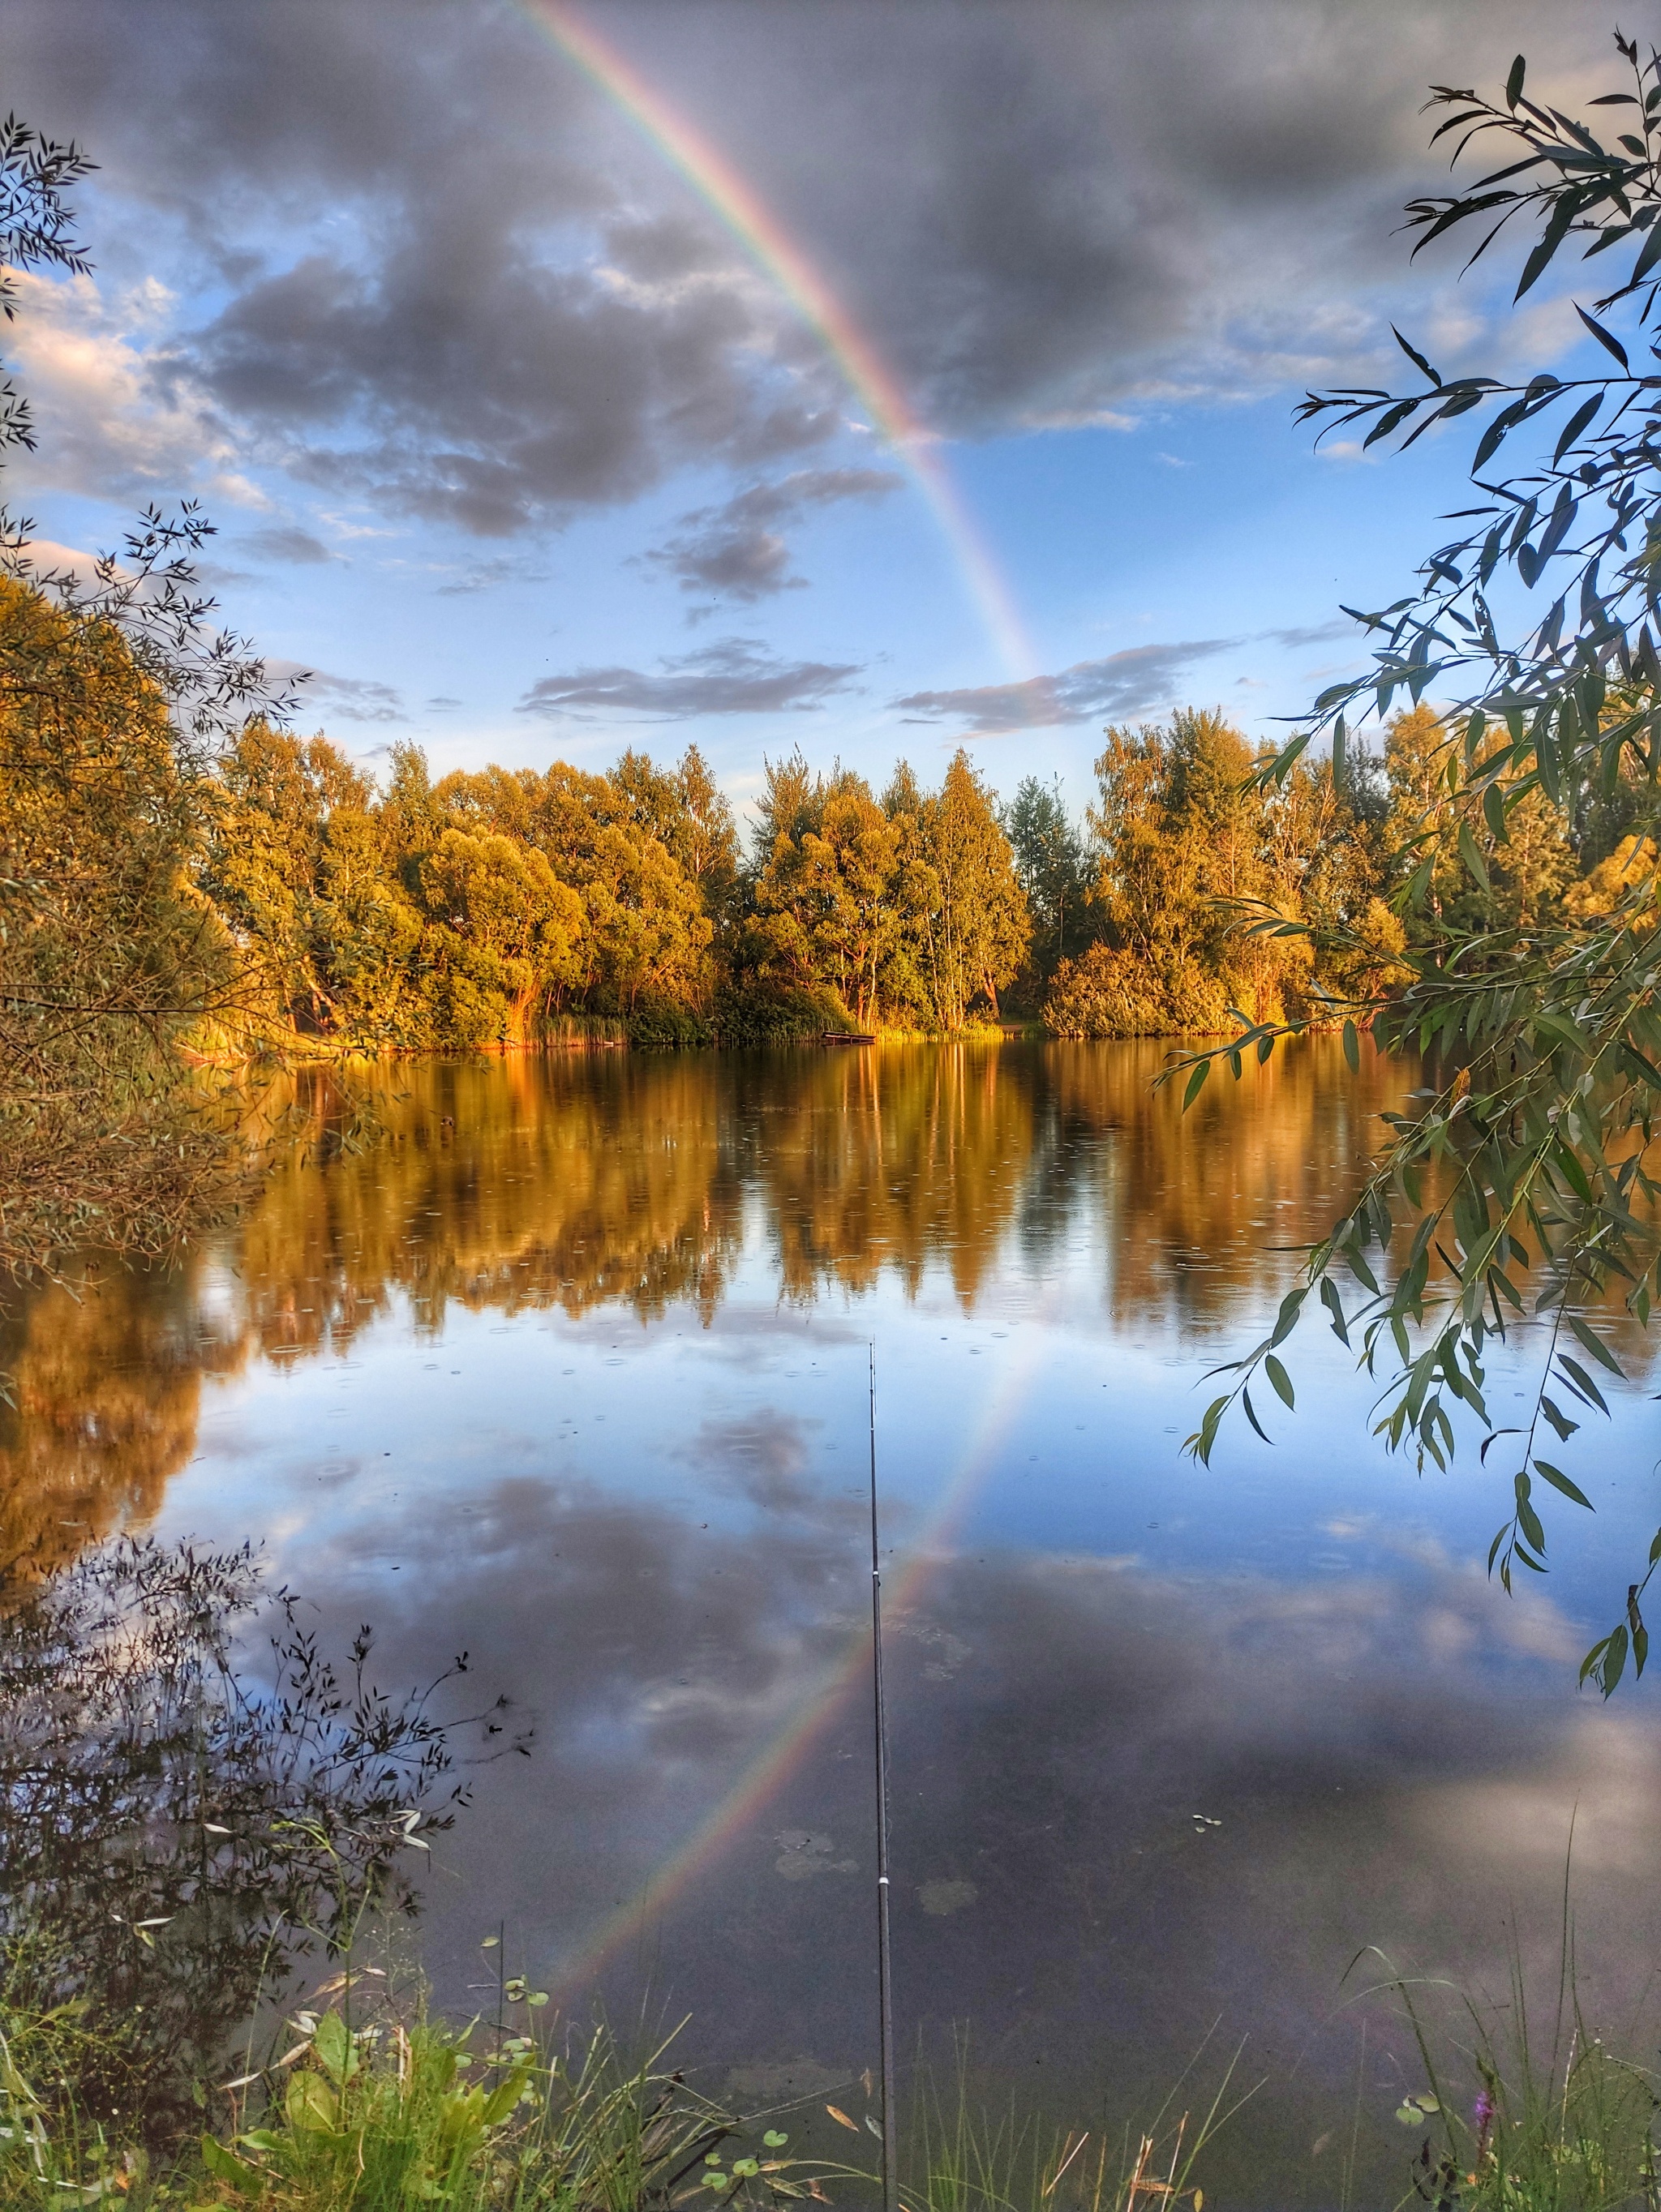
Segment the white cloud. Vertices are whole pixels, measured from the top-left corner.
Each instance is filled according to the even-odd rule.
[[[235,465],[239,457],[222,421],[187,380],[160,377],[148,348],[167,322],[175,302],[165,287],[152,278],[107,300],[89,276],[57,281],[16,271],[19,317],[8,333],[10,356],[33,414],[38,450],[17,455],[8,466],[22,484],[132,501],[198,490],[238,506],[262,508],[270,502]]]

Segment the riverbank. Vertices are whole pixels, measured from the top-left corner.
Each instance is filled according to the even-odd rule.
[[[871,2073],[745,2112],[702,2092],[678,2062],[675,2035],[631,2055],[607,2027],[538,2028],[546,1995],[501,1972],[484,2018],[458,2026],[428,2016],[417,1984],[401,1988],[384,1968],[347,1965],[270,2028],[263,2056],[246,2048],[229,2080],[196,2085],[205,2129],[174,2142],[94,2120],[64,2092],[78,2061],[73,2006],[32,2021],[0,2010],[0,2198],[6,2205],[120,2203],[137,2212],[185,2206],[195,2212],[638,2212],[683,2205],[759,2207],[883,2202],[880,2112]],[[1405,1980],[1392,1985],[1417,2041],[1426,2087],[1402,2094],[1394,2113],[1403,2195],[1452,2212],[1609,2212],[1656,2203],[1655,2075],[1611,2051],[1561,1996],[1549,2039],[1532,2046],[1518,1989],[1502,2050],[1474,2007],[1459,2038],[1434,2039]],[[1204,2212],[1209,2151],[1244,2105],[1273,2087],[1248,2081],[1237,2052],[1206,2076],[1198,2064],[1149,2113],[1116,2112],[1111,2100],[1072,2125],[977,2101],[959,2045],[957,2074],[945,2084],[922,2067],[908,2081],[895,2196],[909,2212]],[[1353,2202],[1367,2083],[1363,2080],[1325,2185]]]

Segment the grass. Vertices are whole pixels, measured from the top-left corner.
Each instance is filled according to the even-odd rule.
[[[683,2207],[761,2209],[879,2199],[879,2177],[870,2166],[804,2154],[793,2142],[821,2108],[797,2105],[743,2118],[701,2094],[672,2063],[672,2035],[633,2060],[607,2027],[564,2043],[535,2027],[538,1994],[515,1978],[502,1983],[503,2010],[520,2025],[456,2027],[427,2017],[418,1997],[399,2002],[382,1970],[360,1968],[335,1974],[308,2007],[289,2013],[267,2062],[204,2088],[204,2105],[225,2115],[218,2127],[162,2159],[84,2122],[64,2089],[80,2032],[72,2006],[0,2036],[0,2205],[125,2204],[136,2212],[666,2212]],[[975,2100],[962,2045],[953,2085],[944,2091],[922,2065],[913,2080],[912,2130],[900,2194],[906,2212],[1203,2212],[1195,2163],[1228,2112],[1230,2069],[1196,2123],[1170,2098],[1147,2130],[1052,2130],[1013,2109],[990,2118]],[[846,2128],[856,2126],[837,2105],[822,2108]]]
[[[140,2212],[181,2206],[199,2212],[624,2212],[690,2203],[780,2204],[824,2195],[824,2176],[855,2171],[787,2156],[788,2131],[752,2130],[697,2092],[666,2062],[666,2045],[633,2062],[604,2027],[570,2050],[550,2049],[532,2034],[455,2027],[417,2015],[406,2023],[384,2001],[355,2021],[339,2008],[295,2015],[295,2042],[269,2065],[234,2081],[232,2119],[164,2162],[77,2123],[73,2111],[49,2106],[0,2044],[0,2202],[8,2206],[124,2203]]]
[[[349,1962],[274,2026],[261,2063],[248,2051],[198,2090],[205,2131],[162,2154],[89,2119],[75,2088],[98,2032],[76,2001],[33,2016],[0,2004],[0,2208],[125,2204],[137,2212],[670,2212],[879,2202],[875,2148],[841,2106],[807,2100],[745,2118],[703,2094],[673,2061],[674,2036],[645,2039],[636,2057],[605,2025],[581,2035],[547,2022],[546,2000],[520,1977],[500,1975],[495,2022],[455,2026],[429,2016],[418,1983],[401,1983],[389,1953],[387,1968]],[[1360,1996],[1392,1996],[1409,2023],[1426,2087],[1401,2099],[1398,2179],[1378,2202],[1445,2212],[1661,2212],[1655,2130],[1661,2117],[1661,2080],[1592,2033],[1578,1996],[1567,1923],[1556,2001],[1538,2021],[1514,1963],[1508,2002],[1480,2006],[1447,1983],[1384,1970]],[[1062,2128],[979,2097],[963,2039],[944,2081],[921,2060],[912,2074],[900,2192],[903,2212],[1207,2212],[1201,2169],[1213,2138],[1263,2085],[1237,2088],[1238,2051],[1196,2091],[1203,2050],[1146,2123]],[[860,2137],[867,2166],[818,2155],[821,2112]],[[1345,2212],[1357,2202],[1354,2140],[1340,2191]]]
[[[1048,2127],[1012,2104],[994,2113],[972,2094],[966,2042],[959,2039],[952,2087],[945,2094],[928,2068],[919,2066],[915,2082],[907,2200],[923,2212],[1135,2212],[1177,2211],[1180,2206],[1203,2212],[1205,2197],[1194,2175],[1207,2144],[1253,2092],[1231,2095],[1238,2051],[1202,2110],[1177,2109],[1193,2064],[1144,2127],[1108,2125],[1094,2130]]]
[[[1387,1975],[1378,1987],[1394,1993],[1407,2016],[1424,2070],[1426,2090],[1403,2099],[1396,2118],[1423,2138],[1411,2165],[1415,2196],[1447,2212],[1626,2212],[1627,2207],[1661,2212],[1661,2179],[1654,2134],[1661,2114],[1661,2075],[1613,2051],[1588,2024],[1575,1986],[1572,1942],[1566,1922],[1562,1967],[1547,2031],[1540,2030],[1515,1959],[1507,2003],[1485,2009],[1448,1984],[1400,1976],[1376,1951]],[[1454,1999],[1454,2019],[1439,2030],[1428,2017],[1430,2004],[1447,1995]]]

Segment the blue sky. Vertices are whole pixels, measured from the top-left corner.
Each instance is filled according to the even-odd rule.
[[[1022,618],[1032,665],[1012,668],[926,502],[813,329],[684,176],[522,8],[473,0],[272,0],[255,11],[181,0],[14,1],[9,98],[40,130],[80,139],[101,167],[82,197],[91,279],[27,285],[9,356],[34,404],[42,440],[10,487],[48,542],[77,550],[109,544],[142,498],[199,495],[220,524],[210,574],[227,617],[277,660],[317,671],[301,718],[371,763],[400,738],[423,743],[436,767],[608,762],[627,744],[671,759],[695,738],[741,803],[769,754],[843,759],[880,780],[902,751],[931,780],[961,741],[998,787],[1056,771],[1081,805],[1103,723],[1219,702],[1251,733],[1268,732],[1358,655],[1338,606],[1393,599],[1457,494],[1469,423],[1398,461],[1314,452],[1290,411],[1305,383],[1411,378],[1388,331],[1396,319],[1451,368],[1565,362],[1578,329],[1561,297],[1510,315],[1507,266],[1461,285],[1454,255],[1407,268],[1401,201],[1439,182],[1417,108],[1429,82],[1500,83],[1518,46],[1530,53],[1530,89],[1568,100],[1615,82],[1608,21],[1587,7],[1514,0],[1022,0],[691,1],[587,7],[586,19],[732,166],[845,307],[931,434]],[[988,687],[1051,676],[1070,719],[1000,735]]]

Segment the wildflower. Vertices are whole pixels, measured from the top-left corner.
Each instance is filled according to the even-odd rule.
[[[1480,2170],[1489,2152],[1491,2131],[1497,2108],[1491,2085],[1485,2085],[1476,2098],[1473,2111],[1473,2119],[1478,2130],[1475,2165]]]

